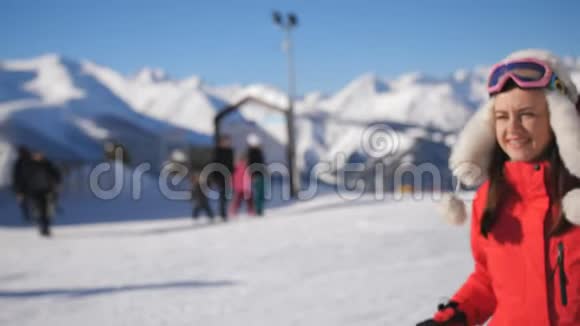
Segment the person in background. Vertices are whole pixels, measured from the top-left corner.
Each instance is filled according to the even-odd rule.
[[[29,209],[38,219],[40,235],[47,237],[51,235],[51,219],[54,215],[56,198],[61,182],[61,174],[57,167],[52,163],[39,151],[32,151],[30,159],[23,162],[17,182],[19,186],[17,196],[27,199]]]
[[[22,214],[23,219],[28,222],[31,220],[28,204],[28,201],[25,195],[24,186],[24,182],[23,167],[27,161],[31,159],[31,154],[27,147],[23,146],[18,146],[18,156],[13,166],[12,175],[12,188],[17,198]]]
[[[263,216],[264,212],[265,194],[266,167],[260,139],[257,135],[252,133],[247,137],[248,149],[248,166],[251,179],[251,190],[255,211],[258,216]]]
[[[214,181],[217,186],[219,194],[219,209],[222,220],[227,221],[227,197],[228,189],[231,189],[231,184],[234,161],[234,153],[230,136],[224,135],[219,138],[218,143],[215,149],[213,163],[221,165],[223,171],[215,173]]]
[[[208,188],[207,183],[207,179],[200,177],[200,173],[198,171],[194,171],[191,176],[192,188],[192,198],[194,207],[192,214],[193,219],[197,219],[201,211],[205,212],[212,222],[214,218],[213,212],[209,204],[209,200],[207,196],[207,192]]]
[[[247,208],[250,215],[254,215],[254,210],[252,197],[251,186],[251,179],[248,167],[247,160],[247,155],[240,155],[240,156],[236,163],[233,176],[233,191],[234,191],[232,203],[230,208],[230,212],[233,216],[237,214],[242,203],[242,202],[246,202]]]

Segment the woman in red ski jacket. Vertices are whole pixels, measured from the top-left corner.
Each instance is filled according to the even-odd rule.
[[[544,50],[523,50],[514,53],[492,68],[487,87],[490,99],[472,118],[461,133],[451,155],[450,166],[461,183],[473,186],[486,180],[478,189],[472,206],[471,245],[475,269],[448,303],[440,306],[433,318],[418,325],[482,325],[489,320],[489,326],[565,326],[580,325],[580,116],[578,109],[578,92],[567,69],[559,58]],[[457,205],[449,204],[448,219],[456,224],[464,219]],[[451,203],[459,200],[453,196]]]

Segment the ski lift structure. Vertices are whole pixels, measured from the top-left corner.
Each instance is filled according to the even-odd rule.
[[[225,133],[222,127],[222,123],[226,117],[249,105],[254,106],[258,106],[264,109],[272,111],[281,114],[285,119],[285,123],[288,139],[293,139],[293,135],[294,131],[292,127],[291,116],[288,109],[252,96],[247,96],[236,102],[223,108],[216,116],[214,119],[214,146],[216,146],[221,138]],[[292,197],[295,197],[298,191],[295,180],[296,182],[299,177],[294,169],[288,168],[288,175],[290,187],[290,193]],[[295,157],[294,147],[290,145],[290,141],[288,141],[286,145],[285,161],[286,161],[288,167],[293,166],[293,161]]]

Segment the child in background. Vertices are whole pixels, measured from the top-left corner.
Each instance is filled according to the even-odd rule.
[[[264,212],[265,192],[265,183],[267,171],[265,164],[264,155],[261,144],[261,140],[257,135],[252,133],[247,138],[248,148],[247,155],[248,159],[249,171],[251,178],[252,195],[254,208],[258,216],[263,216]]]
[[[247,206],[248,212],[251,215],[255,215],[254,211],[252,195],[252,188],[251,177],[248,168],[247,159],[246,155],[241,155],[236,163],[234,170],[233,179],[233,189],[234,193],[232,203],[230,209],[231,215],[236,215],[241,205],[242,201],[245,201]]]

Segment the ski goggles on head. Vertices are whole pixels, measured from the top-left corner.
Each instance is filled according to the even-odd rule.
[[[530,58],[528,59],[518,59],[500,63],[493,66],[488,81],[487,88],[490,95],[498,94],[504,87],[506,82],[510,79],[514,81],[521,89],[539,88],[544,88],[548,87],[559,91],[565,94],[567,93],[564,83],[555,75],[550,67],[545,63],[536,59]]]

